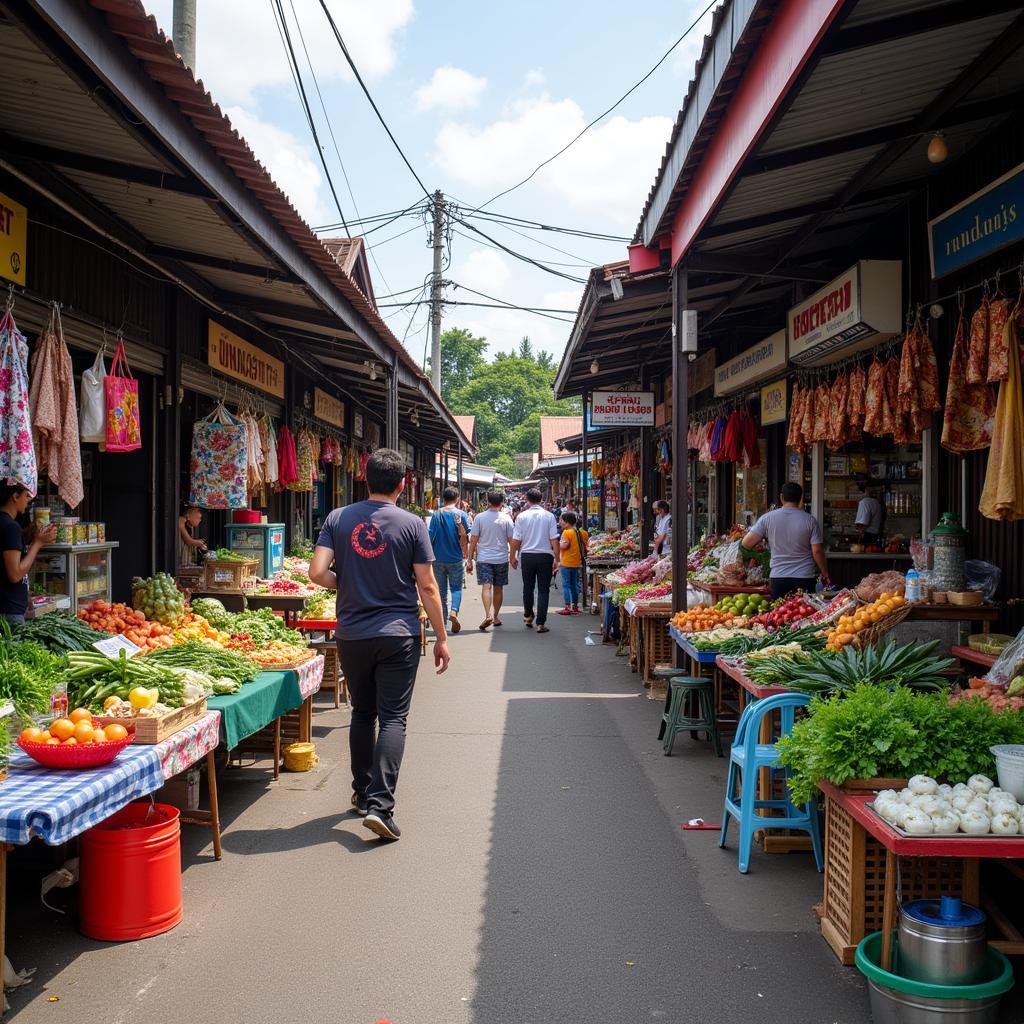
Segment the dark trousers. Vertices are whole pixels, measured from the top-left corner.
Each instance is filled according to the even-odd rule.
[[[390,814],[394,807],[394,796],[404,751],[407,719],[420,658],[418,637],[382,636],[378,638],[338,641],[340,667],[347,679],[352,710],[349,738],[353,788],[357,794],[364,795],[370,810]]]
[[[771,577],[770,581],[771,597],[774,600],[780,597],[784,597],[798,590],[802,590],[807,593],[814,593],[816,585],[816,578],[776,577]]]
[[[536,625],[542,625],[546,623],[553,572],[553,558],[552,554],[534,553],[521,554],[521,565],[523,584],[523,597],[524,615],[528,618],[534,618],[534,593],[536,589]]]

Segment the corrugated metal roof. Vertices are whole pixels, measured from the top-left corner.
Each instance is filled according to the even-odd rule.
[[[556,457],[560,452],[557,441],[561,438],[582,430],[582,416],[540,416],[540,447],[539,454],[542,459]]]
[[[901,15],[913,13],[925,7],[938,7],[958,2],[960,0],[860,0],[846,19],[845,25],[850,27]]]

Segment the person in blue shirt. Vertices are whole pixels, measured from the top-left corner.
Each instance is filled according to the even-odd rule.
[[[453,487],[446,487],[442,493],[443,506],[434,512],[429,528],[429,536],[435,556],[433,570],[439,589],[445,618],[450,620],[452,634],[458,633],[461,629],[459,618],[464,580],[465,561],[467,554],[467,540],[471,526],[468,515],[457,506],[459,491]],[[450,611],[448,601],[449,589],[451,593]]]

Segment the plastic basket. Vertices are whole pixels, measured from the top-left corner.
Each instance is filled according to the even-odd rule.
[[[996,745],[989,748],[996,760],[999,787],[1012,794],[1019,804],[1024,802],[1024,745]]]
[[[111,763],[123,749],[132,743],[132,736],[126,739],[92,744],[52,744],[27,742],[17,739],[18,746],[37,762],[47,768],[68,770],[93,768]]]

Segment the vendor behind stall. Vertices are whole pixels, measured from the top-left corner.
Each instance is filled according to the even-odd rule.
[[[862,484],[862,496],[859,501],[854,524],[860,534],[861,540],[867,543],[879,543],[882,536],[885,514],[885,510],[882,504],[878,499],[878,488]]]
[[[208,549],[205,541],[195,536],[195,532],[202,520],[202,511],[195,505],[186,505],[178,520],[179,538],[179,571],[197,564],[196,552],[205,553]]]
[[[798,590],[812,593],[815,588],[815,566],[819,570],[823,583],[828,584],[828,571],[821,529],[816,519],[802,509],[803,489],[798,483],[786,482],[781,491],[781,507],[765,513],[754,524],[741,541],[741,549],[753,550],[767,539],[771,553],[770,568],[771,595],[773,600]]]
[[[3,481],[0,485],[0,550],[3,556],[3,571],[0,575],[0,616],[12,623],[24,623],[28,605],[29,595],[27,576],[41,548],[54,540],[57,527],[50,523],[30,541],[26,540],[27,510],[32,498],[31,492],[22,485]]]

